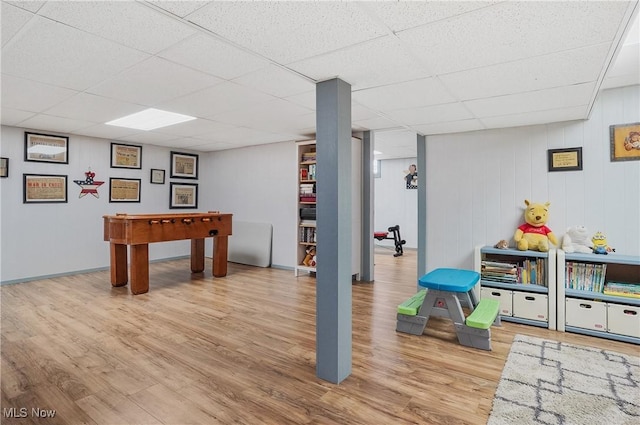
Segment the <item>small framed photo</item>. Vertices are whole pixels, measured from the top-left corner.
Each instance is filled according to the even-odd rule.
[[[111,168],[120,168],[141,169],[142,151],[142,147],[140,146],[131,145],[115,143],[111,143]]]
[[[138,203],[140,202],[141,186],[141,179],[121,178],[110,178],[109,187],[109,203],[121,202]]]
[[[23,174],[23,203],[67,203],[67,175],[33,174]]]
[[[611,162],[620,161],[640,160],[640,122],[628,124],[614,125],[610,125],[610,138]]]
[[[4,157],[0,157],[0,178],[4,178],[8,177],[9,173],[9,158]]]
[[[197,208],[198,202],[198,184],[192,183],[180,183],[170,182],[170,209],[185,208]]]
[[[195,154],[177,152],[171,151],[171,161],[170,178],[185,178],[198,179],[198,162],[199,156]]]
[[[574,171],[583,169],[582,160],[582,147],[574,147],[576,148],[556,149],[552,149],[548,150],[548,172],[563,171]]]
[[[150,183],[153,184],[164,184],[165,182],[165,170],[163,169],[151,169],[150,172]]]
[[[28,161],[54,163],[68,164],[69,137],[42,134],[29,132],[25,132],[25,149],[24,160]]]

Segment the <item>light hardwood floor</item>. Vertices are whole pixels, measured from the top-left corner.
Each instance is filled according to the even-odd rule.
[[[396,306],[416,291],[416,251],[406,251],[403,257],[394,258],[391,250],[377,249],[374,283],[353,284],[353,373],[338,386],[315,377],[315,278],[294,276],[293,271],[251,267],[230,263],[227,278],[211,278],[210,265],[204,274],[191,275],[188,259],[155,263],[150,266],[150,293],[132,297],[127,287],[111,288],[107,271],[1,286],[1,424],[368,424],[486,424],[493,396],[514,335],[520,333],[638,355],[639,346],[509,323],[493,330],[493,352],[459,346],[451,322],[440,318],[431,319],[423,336],[395,333]],[[56,410],[55,418],[35,418],[33,409]]]

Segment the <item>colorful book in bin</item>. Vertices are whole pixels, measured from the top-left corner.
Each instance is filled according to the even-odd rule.
[[[625,297],[640,298],[640,284],[619,282],[608,282],[604,285],[603,293],[607,295]]]

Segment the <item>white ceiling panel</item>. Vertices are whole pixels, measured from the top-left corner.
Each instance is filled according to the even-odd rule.
[[[596,82],[602,71],[602,65],[609,51],[610,45],[605,43],[583,48],[510,62],[493,65],[439,76],[444,85],[460,100],[467,100],[525,92],[588,82]]]
[[[636,85],[640,84],[640,39],[637,43],[623,46],[616,62],[607,73],[607,79],[602,83],[602,88],[609,88]]]
[[[138,112],[146,108],[142,106],[87,93],[79,93],[74,96],[46,110],[47,114],[66,118],[83,120],[94,123],[104,123],[122,117],[123,112],[126,115]]]
[[[229,44],[209,35],[200,34],[189,38],[160,53],[159,56],[180,64],[186,64],[191,68],[229,80],[266,67],[270,63],[266,59]]]
[[[65,133],[71,133],[77,130],[89,127],[95,124],[90,122],[59,117],[43,114],[38,114],[19,123],[22,127],[44,131],[53,131]]]
[[[390,110],[412,108],[444,103],[450,103],[457,100],[449,94],[439,80],[435,78],[426,78],[415,80],[396,84],[355,91],[352,93],[352,99],[365,106],[377,110]]]
[[[268,102],[216,115],[215,119],[221,122],[241,126],[248,120],[251,122],[251,128],[259,129],[274,132],[282,132],[289,128],[302,128],[315,123],[315,116],[311,116],[312,111],[287,101],[280,99],[275,99]]]
[[[196,30],[181,24],[166,15],[135,1],[86,1],[74,2],[52,1],[46,3],[38,13],[54,20],[129,47],[149,53],[154,54],[191,35],[195,34]]]
[[[197,151],[206,152],[213,151],[226,150],[234,148],[242,147],[244,145],[239,145],[226,143],[222,142],[218,142],[202,143],[189,145],[187,141],[179,141],[183,149],[187,149]]]
[[[318,81],[325,80],[336,76],[351,84],[353,89],[360,89],[406,81],[422,78],[429,75],[425,67],[421,65],[415,57],[407,51],[403,44],[394,35],[390,35],[339,50],[288,65],[293,69]]]
[[[98,124],[73,131],[69,133],[93,137],[115,140],[120,140],[120,138],[137,134],[148,133],[143,131],[121,127],[112,126],[104,124]],[[154,139],[148,139],[149,142]]]
[[[145,3],[150,4],[154,6],[162,9],[179,17],[184,17],[206,5],[210,2],[206,1],[184,0],[170,1],[145,1]]]
[[[112,97],[145,105],[153,106],[165,101],[196,92],[224,81],[218,78],[157,57],[152,57],[111,79],[89,89],[89,92],[107,97]]]
[[[12,76],[3,74],[1,91],[2,101],[2,106],[4,107],[33,112],[42,112],[63,101],[70,98],[79,92],[72,90],[56,86],[35,82]]]
[[[401,123],[392,120],[381,116],[378,116],[367,119],[361,120],[353,120],[354,125],[360,126],[362,128],[372,130],[376,130],[397,128],[402,127]]]
[[[580,120],[584,119],[585,107],[583,106],[569,107],[571,108],[553,109],[525,113],[505,115],[498,117],[489,117],[480,119],[487,128],[501,128],[534,125],[565,121]]]
[[[27,1],[21,0],[19,1],[9,1],[5,2],[15,6],[31,12],[35,13],[47,2],[43,1]]]
[[[418,133],[426,135],[444,134],[483,130],[488,128],[480,121],[476,119],[470,119],[468,120],[450,122],[442,122],[433,124],[412,126]]]
[[[232,80],[236,83],[243,85],[274,96],[282,98],[308,92],[315,89],[315,84],[303,77],[291,71],[275,65],[269,65],[265,68]]]
[[[65,25],[53,22],[48,19],[34,16],[7,46],[2,48],[2,72],[7,74],[45,83],[78,90],[84,90],[129,67],[148,56],[143,53],[85,33],[81,33]]]
[[[35,115],[34,112],[23,111],[15,109],[2,107],[1,110],[0,115],[2,118],[2,125],[17,126],[23,121]]]
[[[3,47],[28,21],[34,15],[22,9],[3,2],[1,6],[2,20],[2,26],[1,31],[2,43]]]
[[[189,137],[194,137],[212,135],[227,131],[234,128],[234,126],[211,120],[200,118],[198,119],[172,125],[154,130],[153,134],[160,134],[169,135],[175,138],[176,136]]]
[[[418,108],[414,108],[398,110],[388,112],[388,117],[406,124],[410,125],[431,124],[441,122],[458,121],[473,118],[472,113],[459,102],[437,105]]]
[[[517,60],[612,41],[628,5],[623,2],[545,2],[543,8],[539,2],[502,2],[495,5],[481,9],[446,20],[398,33],[398,37],[408,45],[414,53],[423,59],[435,74],[441,74]],[[569,16],[581,25],[566,25]],[[601,25],[611,19],[616,25]]]
[[[213,117],[218,114],[243,108],[253,106],[257,104],[267,102],[274,99],[274,97],[258,91],[230,82],[224,82],[215,86],[160,104],[161,109],[165,109],[171,111],[198,117],[209,118]]]
[[[531,92],[467,101],[463,102],[475,116],[480,118],[538,111],[558,109],[565,107],[583,106],[583,119],[587,118],[589,101],[595,87],[595,83],[581,84]]]
[[[201,9],[188,16],[189,20],[231,41],[282,64],[289,63],[331,51],[387,34],[388,30],[382,28],[360,11],[354,3],[348,2],[213,2],[208,6]]]
[[[315,110],[316,106],[316,91],[314,85],[313,89],[306,92],[291,96],[287,97],[284,99],[292,102],[296,104],[307,108],[311,110]]]

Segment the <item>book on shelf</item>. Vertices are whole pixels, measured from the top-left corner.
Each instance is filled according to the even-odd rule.
[[[609,281],[611,282],[606,282],[603,289],[603,293],[607,295],[625,297],[640,298],[640,284],[633,283],[615,282]]]
[[[566,262],[565,267],[565,288],[570,289],[602,293],[604,288],[607,263],[600,264],[573,262]]]
[[[532,284],[546,286],[546,264],[545,259],[530,260],[526,259],[520,264],[509,262],[492,261],[486,260],[481,262],[481,277],[486,280],[507,283]]]

